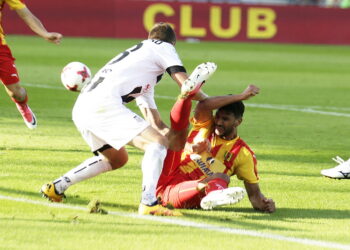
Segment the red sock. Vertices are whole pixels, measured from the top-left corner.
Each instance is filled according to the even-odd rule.
[[[164,160],[162,172],[162,175],[169,176],[179,165],[181,161],[181,157],[182,151],[174,151],[168,148],[166,157]]]
[[[26,95],[25,99],[23,101],[19,101],[13,98],[11,98],[13,102],[17,103],[15,104],[23,105],[27,103],[28,101],[28,95]]]
[[[205,193],[208,194],[213,191],[217,190],[221,190],[226,188],[228,187],[228,183],[223,179],[219,178],[214,178],[216,179],[211,180],[207,183],[207,187],[205,189]]]
[[[192,98],[188,98],[184,99],[178,99],[174,105],[172,109],[170,114],[171,128],[178,131],[185,129],[189,126],[189,120],[192,104]]]

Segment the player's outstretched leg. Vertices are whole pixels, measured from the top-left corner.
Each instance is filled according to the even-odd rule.
[[[63,197],[65,197],[64,193],[70,186],[103,173],[114,170],[108,160],[106,160],[103,156],[99,155],[100,156],[95,156],[88,159],[83,162],[63,175],[52,182],[47,183],[42,186],[41,190],[40,190],[44,197],[48,198],[51,202],[61,202]]]
[[[330,169],[325,169],[321,171],[321,174],[327,177],[335,179],[350,179],[350,159],[349,159],[346,161],[345,161],[340,157],[338,156],[334,158],[331,158],[340,165]]]
[[[37,126],[37,120],[34,114],[28,105],[28,96],[26,91],[19,83],[15,83],[13,84],[5,85],[7,93],[15,104],[20,114],[21,114],[26,125],[29,129],[35,129]]]
[[[199,90],[203,83],[205,81],[216,71],[217,67],[216,63],[211,62],[207,62],[199,65],[198,65],[189,77],[189,78],[185,80],[185,81],[181,87],[181,96],[186,96],[190,95]]]
[[[200,204],[201,208],[207,210],[212,209],[218,206],[228,205],[237,203],[241,200],[242,200],[245,194],[245,190],[243,188],[239,187],[231,187],[223,189],[212,191],[202,199]]]

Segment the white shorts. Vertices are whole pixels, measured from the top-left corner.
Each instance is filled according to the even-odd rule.
[[[94,152],[102,148],[103,146],[108,145],[118,150],[124,146],[149,126],[151,126],[144,119],[121,104],[113,107],[114,108],[107,108],[99,112],[90,112],[85,109],[80,109],[79,106],[73,108],[73,121],[84,139],[90,147],[92,152]]]

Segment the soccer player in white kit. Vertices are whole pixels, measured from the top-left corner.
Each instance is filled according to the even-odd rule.
[[[97,73],[88,85],[83,88],[73,108],[73,121],[87,143],[96,156],[88,159],[56,180],[43,186],[41,192],[52,201],[61,201],[64,196],[64,191],[73,184],[111,170],[119,168],[126,164],[128,160],[128,154],[124,146],[130,144],[145,151],[142,163],[142,170],[143,176],[142,183],[143,189],[139,210],[139,214],[166,215],[179,215],[177,211],[170,210],[159,205],[156,196],[156,187],[162,168],[168,145],[168,140],[164,135],[167,126],[162,122],[154,100],[154,87],[161,78],[166,70],[180,87],[182,85],[182,94],[187,94],[207,78],[206,76],[215,71],[216,67],[210,72],[195,74],[200,79],[189,78],[175,49],[176,35],[170,25],[165,23],[157,23],[150,32],[148,39],[128,49],[111,60],[101,69]],[[137,101],[146,120],[145,120],[123,105],[135,99]],[[198,96],[205,94],[199,91]]]

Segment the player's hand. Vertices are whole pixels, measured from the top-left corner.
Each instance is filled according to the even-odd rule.
[[[62,34],[54,32],[48,32],[46,36],[45,37],[46,40],[53,43],[58,44],[60,44],[62,37],[63,37]]]
[[[262,200],[264,205],[263,204],[263,209],[261,209],[265,212],[271,213],[275,212],[276,208],[275,207],[275,202],[271,199],[265,198]]]
[[[258,94],[259,94],[260,88],[254,85],[250,84],[241,94],[243,96],[243,100],[246,100]]]
[[[201,153],[205,151],[210,151],[210,143],[208,139],[204,139],[206,140],[195,142],[197,143],[191,144],[191,149],[192,153],[200,154]]]

